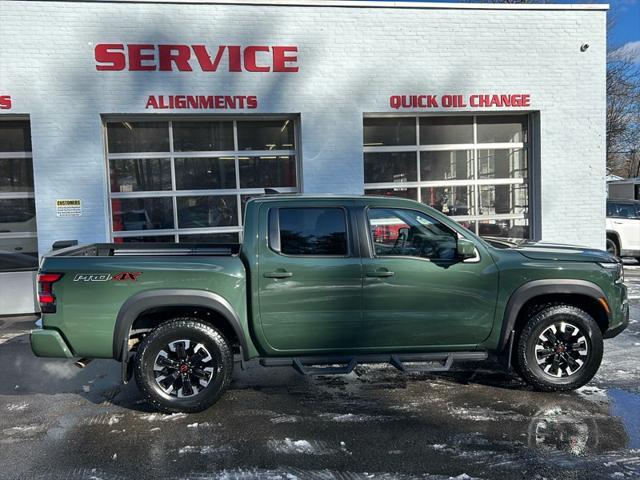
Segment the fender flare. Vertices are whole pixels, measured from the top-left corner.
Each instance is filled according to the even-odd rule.
[[[126,363],[129,359],[125,357],[128,350],[128,340],[132,324],[141,313],[152,308],[179,306],[205,308],[214,311],[222,316],[233,329],[240,343],[242,356],[245,360],[248,350],[246,340],[239,317],[233,308],[225,298],[215,293],[202,290],[180,289],[157,289],[141,292],[132,296],[123,304],[118,313],[114,327],[113,344],[113,357]]]
[[[503,315],[503,322],[497,352],[503,352],[508,347],[509,339],[519,313],[526,302],[537,296],[552,294],[575,294],[589,297],[597,301],[601,298],[607,298],[602,289],[595,283],[583,280],[569,279],[547,279],[543,280],[536,280],[525,283],[515,290],[509,299]],[[611,313],[606,311],[608,323],[611,319]]]

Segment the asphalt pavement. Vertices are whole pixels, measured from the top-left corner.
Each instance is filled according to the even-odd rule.
[[[97,359],[81,371],[64,360],[35,358],[30,351],[27,334],[35,319],[0,318],[0,479],[263,479],[345,479],[394,478],[607,479],[640,478],[640,265],[628,264],[625,273],[632,303],[631,326],[617,338],[606,341],[603,365],[592,382],[575,393],[553,394],[536,392],[499,368],[485,364],[465,365],[445,374],[403,374],[388,366],[359,367],[348,376],[304,377],[287,368],[261,368],[254,364],[244,371],[236,368],[231,388],[218,404],[203,413],[188,415],[163,415],[154,412],[142,401],[134,383],[119,384],[119,363]]]

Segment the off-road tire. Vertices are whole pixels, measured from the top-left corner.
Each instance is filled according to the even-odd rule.
[[[514,358],[514,365],[517,371],[524,380],[538,390],[545,391],[568,391],[581,387],[591,380],[597,371],[601,363],[603,352],[603,340],[601,331],[597,323],[590,315],[580,308],[571,305],[560,303],[542,305],[532,309],[528,313],[528,318],[517,336]],[[536,360],[536,344],[539,340],[540,336],[545,330],[559,321],[569,323],[577,327],[585,338],[587,343],[587,354],[581,367],[566,377],[556,377],[546,373]]]
[[[173,319],[163,323],[147,335],[140,344],[134,359],[134,373],[137,385],[145,399],[157,410],[168,413],[182,412],[187,413],[199,412],[208,408],[218,400],[230,385],[233,367],[233,355],[230,345],[223,335],[217,329],[195,318],[186,317]],[[154,367],[158,355],[169,343],[177,341],[182,339],[186,339],[203,344],[212,357],[212,361],[215,366],[208,385],[192,396],[184,398],[180,398],[164,392],[156,380],[154,373]]]

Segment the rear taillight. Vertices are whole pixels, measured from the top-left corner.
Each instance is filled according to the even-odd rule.
[[[57,273],[42,273],[38,275],[38,296],[40,307],[42,313],[56,313],[56,298],[53,292],[53,284],[62,278],[63,274]]]

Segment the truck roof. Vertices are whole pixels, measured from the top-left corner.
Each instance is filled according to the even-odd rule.
[[[299,200],[363,200],[380,199],[398,201],[403,201],[416,202],[415,200],[407,199],[400,197],[376,195],[337,194],[314,194],[292,193],[272,194],[257,194],[248,200],[257,202],[270,201],[279,201],[289,198]]]

